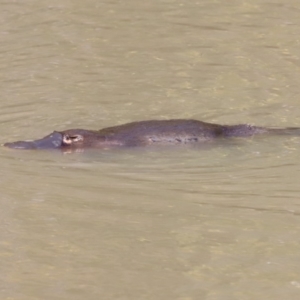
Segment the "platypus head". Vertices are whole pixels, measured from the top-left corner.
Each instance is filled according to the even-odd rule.
[[[86,130],[78,129],[72,129],[61,132],[55,131],[41,139],[29,141],[18,141],[4,144],[5,147],[16,149],[59,149],[67,151],[70,150],[82,149],[86,147],[91,147],[94,142],[98,141],[99,138],[95,132]]]

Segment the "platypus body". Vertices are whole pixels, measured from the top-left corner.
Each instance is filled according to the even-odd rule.
[[[155,144],[201,143],[220,138],[243,137],[249,137],[255,135],[269,134],[286,135],[300,135],[300,128],[275,128],[259,127],[245,124],[233,125],[222,125],[204,122],[196,120],[175,119],[173,120],[152,120],[128,123],[123,125],[105,128],[97,131],[80,129],[71,129],[64,131],[55,131],[41,139],[30,141],[20,141],[3,144],[6,147],[17,149],[60,149],[65,151],[80,150],[91,148],[106,149],[121,147],[128,147],[145,146]]]

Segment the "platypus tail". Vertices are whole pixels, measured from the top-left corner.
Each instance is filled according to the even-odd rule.
[[[300,136],[300,128],[298,127],[287,127],[285,128],[267,128],[267,129],[270,134],[281,135],[299,136]]]
[[[247,137],[255,135],[269,134],[274,135],[285,135],[296,136],[300,136],[300,127],[275,128],[269,127],[260,127],[254,126],[247,124],[238,124],[240,125],[224,126],[223,129],[223,135],[229,137]]]

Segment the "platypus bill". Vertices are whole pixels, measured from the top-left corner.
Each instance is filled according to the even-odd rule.
[[[90,148],[107,149],[121,147],[130,147],[145,146],[155,144],[171,144],[202,143],[216,139],[222,138],[247,137],[265,134],[288,135],[300,135],[300,127],[282,128],[277,128],[259,127],[246,124],[232,125],[222,125],[210,123],[189,119],[174,119],[172,120],[154,120],[134,122],[112,127],[105,128],[98,130],[71,129],[64,131],[55,131],[41,139],[29,141],[18,141],[4,144],[5,147],[16,149],[60,149],[64,151],[78,151]]]

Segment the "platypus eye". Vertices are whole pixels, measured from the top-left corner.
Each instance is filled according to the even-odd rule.
[[[80,135],[71,135],[65,134],[63,137],[63,143],[67,145],[71,145],[72,144],[83,140],[83,137]]]

